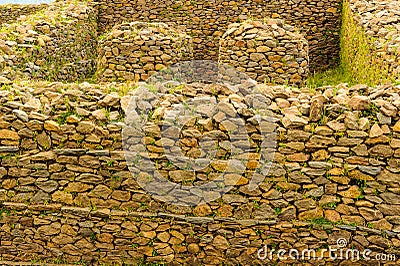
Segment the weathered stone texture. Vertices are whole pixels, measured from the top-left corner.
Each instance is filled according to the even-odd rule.
[[[151,23],[133,22],[116,26],[100,40],[98,50],[97,78],[102,81],[141,81],[146,80],[152,75],[168,66],[172,65],[181,61],[191,60],[193,58],[192,49],[192,41],[189,36],[174,29],[169,28],[167,24],[161,23]]]
[[[309,70],[308,67],[308,42],[302,35],[297,33],[295,28],[285,24],[280,20],[264,20],[264,22],[260,21],[249,21],[239,24],[235,23],[228,26],[228,29],[220,39],[219,58],[219,62],[232,66],[245,73],[251,78],[261,83],[272,84],[287,84],[302,85],[307,79]]]

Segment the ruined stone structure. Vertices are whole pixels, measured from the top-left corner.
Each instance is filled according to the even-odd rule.
[[[249,264],[257,263],[257,251],[264,244],[282,247],[321,248],[328,244],[334,246],[337,238],[345,238],[350,245],[362,250],[368,247],[379,254],[383,252],[397,254],[400,211],[398,201],[400,142],[398,86],[371,88],[366,86],[323,88],[314,93],[278,87],[260,87],[276,118],[277,146],[272,166],[261,185],[253,191],[248,189],[252,169],[257,165],[257,150],[254,144],[246,172],[239,176],[226,174],[221,184],[234,185],[233,189],[219,199],[193,208],[166,204],[154,199],[140,187],[130,172],[122,149],[121,134],[124,117],[132,92],[122,97],[108,87],[86,84],[36,84],[35,90],[9,84],[9,89],[1,91],[0,142],[1,159],[0,164],[1,182],[2,220],[0,253],[3,259],[14,261],[57,261],[97,263],[125,262],[135,264],[141,260],[145,261],[219,264],[219,262]],[[179,101],[180,94],[192,97],[196,91],[226,100],[222,111],[231,116],[233,112],[245,117],[252,114],[243,110],[244,98],[222,87],[196,89],[189,86],[167,95],[170,102]],[[160,156],[159,166],[167,168],[174,182],[203,183],[208,177],[202,173],[189,176],[165,163],[158,129],[149,125],[145,142],[154,159]],[[190,128],[192,134],[182,136],[183,149],[193,155],[191,143],[197,139]],[[212,162],[210,170],[218,172],[224,169],[224,156],[221,152],[220,159]],[[209,120],[209,130],[218,126],[216,117]],[[217,134],[222,138],[226,133]]]
[[[7,58],[0,54],[0,65],[7,60],[12,71],[7,72],[9,78],[16,76],[15,69],[21,69],[25,76],[42,79],[45,75],[47,79],[72,81],[88,78],[95,72],[93,61],[96,56],[95,44],[92,40],[98,35],[106,36],[108,31],[119,24],[128,21],[151,22],[162,22],[167,24],[173,29],[185,32],[192,37],[194,59],[209,59],[218,60],[219,40],[227,29],[229,24],[244,21],[248,19],[257,19],[262,21],[266,18],[281,18],[289,25],[296,26],[308,41],[310,58],[309,63],[311,70],[319,70],[324,69],[337,63],[340,21],[339,0],[314,3],[306,1],[288,4],[284,1],[269,3],[255,1],[251,3],[246,3],[239,1],[224,2],[220,1],[212,2],[187,1],[183,3],[163,1],[150,3],[132,1],[120,3],[115,1],[81,3],[75,8],[67,8],[61,12],[64,2],[57,2],[40,11],[40,15],[34,14],[28,14],[33,10],[26,12],[27,18],[22,20],[22,25],[28,31],[19,31],[19,24],[11,25],[10,29],[5,29],[6,36],[0,37],[0,44]],[[86,19],[78,18],[81,23],[67,35],[60,34],[66,31],[66,27],[77,24],[73,20],[77,19],[72,13],[66,14],[73,9],[77,12],[84,12],[88,7],[92,12]],[[58,17],[64,18],[69,16],[70,22],[63,26],[63,19],[46,21],[46,17],[51,17],[59,12],[64,13]],[[49,32],[44,32],[35,26],[38,18],[53,29]],[[48,66],[39,66],[35,60],[40,57],[53,62]],[[35,34],[29,31],[30,27],[42,37],[40,42],[28,38],[36,38]],[[11,12],[9,8],[3,8],[1,13],[5,16]],[[108,73],[110,77],[119,77],[118,73]],[[44,47],[43,42],[50,42],[50,47]],[[18,35],[16,43],[6,41],[13,40]],[[73,34],[72,43],[68,38]],[[103,67],[101,62],[97,62],[98,66]],[[61,63],[60,57],[65,58]],[[17,5],[15,9],[22,8]],[[104,70],[100,68],[99,73]],[[19,64],[24,61],[23,65]]]
[[[32,6],[11,5],[1,6],[0,13],[3,21],[8,16],[10,25],[0,31],[0,72],[10,78],[23,75],[29,78],[73,81],[90,78],[96,70],[96,64],[103,67],[101,61],[96,63],[97,53],[96,35],[109,36],[108,31],[124,21],[155,22],[162,22],[170,25],[172,31],[176,30],[185,32],[192,37],[194,59],[218,59],[219,41],[231,23],[242,22],[249,19],[262,21],[266,18],[282,18],[287,25],[296,27],[308,42],[309,52],[309,67],[311,72],[324,69],[335,64],[339,55],[340,0],[332,2],[320,2],[299,1],[295,3],[287,3],[287,1],[243,3],[239,1],[223,2],[218,1],[205,3],[196,1],[180,3],[135,1],[123,2],[110,1],[66,4],[68,7],[62,8],[66,2],[62,1],[49,5]],[[355,14],[353,21],[345,20],[345,29],[342,41],[342,51],[347,51],[342,56],[342,62],[347,62],[346,70],[353,76],[359,75],[361,79],[380,78],[382,82],[395,80],[399,71],[398,31],[396,7],[396,1],[388,1],[388,5],[378,2],[370,2],[367,7],[359,1],[346,1],[344,17],[349,19]],[[389,5],[396,12],[376,11],[371,17],[362,10],[382,10]],[[378,19],[384,27],[369,29],[371,19]],[[362,39],[363,46],[355,39],[364,30],[368,38]],[[235,65],[240,63],[230,59],[223,60]],[[117,72],[108,75],[118,77]],[[306,72],[300,68],[301,76]],[[287,78],[277,80],[287,82]],[[131,66],[119,66],[123,69]],[[373,69],[369,72],[363,71],[366,69]],[[76,17],[77,12],[83,14]],[[18,19],[19,23],[11,23]],[[268,75],[267,71],[260,75]],[[18,14],[24,15],[17,18]]]
[[[294,28],[285,24],[279,20],[265,20],[264,22],[258,21],[251,21],[246,23],[229,25],[227,32],[222,37],[220,41],[219,58],[219,62],[232,66],[245,73],[250,77],[259,82],[270,84],[287,84],[302,85],[307,79],[309,71],[308,64],[308,42],[301,34],[297,34]]]
[[[193,38],[195,59],[205,59],[218,60],[219,40],[227,29],[229,24],[241,22],[251,19],[262,21],[266,18],[281,18],[289,25],[296,26],[309,42],[310,52],[310,70],[322,70],[334,65],[338,62],[339,50],[340,8],[342,0],[326,1],[310,1],[306,0],[292,1],[281,0],[271,1],[252,0],[248,1],[225,1],[221,0],[209,1],[176,1],[166,0],[148,1],[144,0],[122,1],[100,0],[99,5],[99,27],[102,32],[109,30],[114,25],[126,21],[164,22],[176,28],[182,27]]]
[[[82,2],[74,3],[57,2],[50,5],[45,9],[27,16],[24,20],[8,25],[4,25],[0,33],[0,75],[4,76],[10,79],[15,79],[15,77],[44,80],[57,80],[72,81],[81,80],[91,77],[94,73],[96,65],[97,25],[97,9],[90,4]]]
[[[98,55],[97,76],[99,80],[104,81],[143,81],[160,70],[166,67],[182,61],[190,60],[193,58],[192,49],[192,41],[190,37],[184,33],[171,29],[165,23],[152,23],[134,22],[116,26],[100,40],[98,50]]]
[[[48,5],[46,4],[30,4],[26,5],[14,4],[9,4],[5,5],[0,5],[0,25],[7,24],[5,23],[10,24],[14,22],[19,18],[28,16],[35,13],[48,7]]]
[[[257,58],[272,60],[265,63],[294,75],[294,68],[300,77],[307,72],[306,55],[307,45],[292,26],[297,26],[308,43],[310,69],[324,68],[334,62],[338,54],[339,1],[279,1],[272,2],[259,1],[241,2],[161,1],[149,3],[142,1],[101,1],[95,4],[58,2],[44,11],[21,17],[0,30],[0,258],[3,265],[25,262],[29,264],[144,265],[148,263],[199,265],[261,265],[297,263],[319,265],[371,265],[370,260],[332,260],[322,250],[328,247],[357,250],[371,249],[370,259],[380,254],[386,256],[386,265],[397,265],[400,251],[400,86],[393,84],[376,86],[358,85],[350,87],[345,84],[322,87],[314,90],[259,84],[257,98],[242,87],[234,89],[222,85],[194,83],[179,85],[172,82],[163,92],[151,87],[137,106],[149,112],[142,143],[162,176],[181,186],[201,185],[213,179],[220,187],[233,186],[228,192],[198,206],[179,206],[163,202],[147,193],[139,182],[153,177],[127,159],[123,149],[123,130],[127,113],[137,85],[120,82],[97,84],[74,82],[91,78],[97,61],[106,71],[97,73],[112,80],[131,80],[126,76],[143,79],[157,69],[175,62],[175,58],[165,58],[167,54],[185,57],[174,41],[192,40],[195,58],[218,58],[235,66],[234,52],[240,52],[248,59],[260,62]],[[394,73],[398,68],[396,53],[398,38],[397,1],[377,2],[349,1],[344,5],[358,15],[353,22],[364,29],[366,35],[375,37],[377,56],[377,65]],[[198,97],[205,103],[219,102],[218,114],[187,123],[177,142],[161,140],[162,115],[179,103],[185,103]],[[198,146],[204,136],[212,136],[218,145],[218,152],[205,171],[189,172],[170,162],[163,152],[167,149],[180,149],[187,158],[199,156]],[[265,41],[253,36],[245,42],[246,51],[234,51],[232,44],[264,22],[264,16],[283,19],[286,24],[272,29],[297,38],[286,44],[284,39],[251,47],[250,43]],[[240,173],[225,171],[231,155],[230,132],[235,129],[225,118],[237,116],[244,121],[246,142],[244,171]],[[261,129],[266,127],[276,133],[276,145],[269,171],[262,176],[262,184],[250,190],[252,178],[260,178],[256,170],[261,161]],[[276,255],[259,258],[258,251],[266,245],[271,249],[313,249],[322,259],[279,260]],[[257,119],[259,108],[251,108],[251,102],[270,107],[271,122],[261,126]],[[126,20],[164,22],[170,26],[148,24],[136,32],[131,28],[144,24]],[[257,79],[261,76],[250,61],[245,71]],[[284,58],[283,49],[294,51],[296,62]],[[137,58],[124,51],[125,45],[134,51],[141,51],[137,68]],[[239,23],[261,15],[261,22]],[[14,12],[0,8],[1,19]],[[147,32],[161,29],[169,34],[152,35]],[[171,41],[168,46],[156,45],[160,39]],[[70,81],[75,83],[47,82],[42,79]],[[371,22],[378,21],[384,29],[376,29]],[[203,106],[202,110],[205,116],[211,109]],[[175,32],[187,32],[176,39]],[[358,49],[355,39],[349,45]],[[183,194],[187,203],[193,200]],[[217,53],[220,39],[221,53]],[[167,186],[158,189],[163,193]]]

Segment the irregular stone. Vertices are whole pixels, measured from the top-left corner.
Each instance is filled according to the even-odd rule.
[[[90,212],[90,208],[88,207],[83,208],[77,207],[71,207],[65,206],[61,208],[62,213],[63,212],[68,213],[78,216],[84,217],[88,216]]]
[[[382,213],[378,210],[376,210],[374,209],[361,207],[359,210],[360,214],[368,221],[378,220],[383,218],[383,217]]]
[[[374,124],[371,128],[369,135],[370,138],[373,138],[378,137],[383,135],[383,131],[382,130],[379,126],[378,124]]]
[[[301,117],[293,115],[287,115],[282,119],[282,123],[285,127],[286,128],[291,128],[300,127],[305,125],[308,124],[308,121]]]
[[[400,132],[400,121],[397,121],[395,125],[393,127],[393,131],[396,132]]]
[[[371,100],[366,96],[353,96],[349,101],[348,104],[351,109],[359,111],[365,110],[370,106],[371,102]]]
[[[17,132],[5,129],[1,129],[0,132],[0,140],[4,139],[7,140],[18,141],[20,138]]]
[[[44,129],[48,131],[53,131],[58,132],[60,131],[60,127],[58,123],[54,121],[49,120],[44,122]]]
[[[385,192],[387,193],[382,193],[379,195],[386,203],[391,204],[400,204],[400,195],[394,194],[395,193]]]
[[[53,223],[49,225],[44,225],[38,228],[37,231],[39,234],[48,236],[50,235],[54,235],[59,233],[60,232],[61,224],[57,223]]]
[[[215,237],[213,241],[213,246],[217,248],[217,249],[224,250],[228,249],[230,245],[228,241],[222,236],[219,235]]]
[[[323,217],[324,214],[322,209],[320,208],[316,208],[311,210],[305,211],[300,213],[298,219],[299,217],[299,220],[303,221],[307,220],[311,220]]]
[[[312,98],[311,103],[310,110],[309,119],[311,122],[315,122],[321,119],[323,112],[323,108],[325,101],[326,103],[326,99],[324,96],[320,95],[321,96],[316,96]]]
[[[92,122],[83,121],[81,122],[80,122],[76,128],[76,130],[80,133],[84,134],[88,134],[92,132],[94,130],[95,126]]]
[[[49,181],[37,182],[36,184],[39,188],[48,193],[50,193],[58,189],[59,186],[57,181],[52,180],[47,180]]]
[[[348,189],[345,191],[339,192],[338,194],[344,197],[349,198],[357,198],[361,195],[361,191],[360,191],[358,186],[354,185],[355,186],[352,186]]]
[[[384,145],[378,144],[369,149],[369,153],[371,156],[375,156],[390,157],[392,156],[394,152],[392,148],[388,145]]]
[[[24,122],[28,122],[29,118],[27,113],[21,110],[13,110],[13,112],[18,118]]]
[[[73,203],[73,198],[71,194],[61,191],[57,191],[52,194],[52,199],[54,202],[58,202],[63,203],[70,205]]]

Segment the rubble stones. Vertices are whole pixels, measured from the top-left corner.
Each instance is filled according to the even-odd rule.
[[[254,238],[272,231],[279,239],[287,237],[282,230],[291,222],[304,224],[305,231],[298,228],[293,232],[301,242],[309,228],[310,222],[325,219],[334,223],[354,223],[358,225],[339,229],[355,233],[363,226],[375,234],[384,229],[393,234],[400,222],[400,211],[398,202],[400,183],[398,165],[400,135],[396,129],[398,114],[391,113],[391,124],[380,123],[375,114],[348,110],[346,114],[338,115],[335,109],[324,108],[336,100],[329,97],[322,101],[326,118],[318,124],[310,119],[309,114],[301,115],[301,107],[289,99],[302,99],[306,105],[326,94],[327,88],[319,88],[314,92],[294,90],[285,87],[260,85],[263,95],[281,108],[274,110],[274,128],[278,129],[274,162],[259,188],[251,191],[248,186],[254,176],[231,172],[219,181],[221,186],[233,186],[233,190],[223,195],[204,195],[216,200],[194,207],[175,207],[152,198],[137,182],[150,176],[142,173],[136,178],[130,170],[123,154],[120,122],[100,119],[89,115],[62,121],[58,118],[66,112],[62,105],[55,105],[52,112],[42,116],[32,109],[23,109],[28,117],[27,123],[17,115],[27,101],[41,98],[39,109],[62,95],[61,84],[49,83],[44,86],[36,83],[34,95],[27,87],[11,88],[5,96],[0,96],[0,102],[7,102],[10,93],[20,104],[4,104],[0,116],[0,167],[2,207],[22,212],[11,222],[38,236],[67,235],[61,239],[56,237],[51,243],[68,255],[71,262],[85,256],[93,258],[95,250],[92,245],[105,248],[108,257],[115,253],[118,247],[134,242],[137,249],[131,249],[128,258],[139,258],[139,250],[147,255],[148,261],[159,257],[179,260],[182,248],[187,248],[187,257],[201,259],[198,254],[212,248],[221,252],[242,252],[234,246],[238,243],[247,247],[248,236]],[[123,117],[122,102],[134,92],[128,92],[127,96],[109,95],[110,88],[106,85],[76,84],[64,93],[69,95],[77,91],[82,91],[69,101],[72,108],[94,112],[93,106],[100,106]],[[227,165],[222,158],[210,164],[215,168],[196,173],[168,164],[169,170],[160,170],[168,179],[188,185],[206,182],[218,176],[214,169],[225,171]],[[182,147],[189,151],[203,133],[214,130],[214,136],[221,139],[222,147],[229,147],[223,128],[214,129],[217,117],[201,122],[205,131],[189,127],[182,130]],[[145,142],[154,159],[164,160],[162,153],[165,148],[176,146],[169,140],[166,147],[162,147],[161,130],[158,126],[148,124],[146,131],[148,135]],[[386,89],[365,87],[363,95],[371,101],[378,101],[383,105],[392,102],[397,89],[388,85]],[[219,92],[218,97],[229,99],[219,106],[225,117],[236,115],[238,107],[243,108],[241,95],[229,96]],[[33,225],[29,225],[28,217],[22,213],[27,207],[33,212]],[[257,123],[249,116],[248,129],[257,133]],[[35,250],[38,255],[44,248],[39,243]],[[234,257],[234,263],[245,263],[240,257]],[[365,126],[365,120],[376,121],[370,126]],[[6,242],[11,236],[5,232],[2,236]],[[333,230],[329,237],[340,228],[331,224]],[[222,254],[217,262],[229,259]],[[257,152],[253,151],[249,156],[256,159]],[[160,162],[159,167],[166,167],[167,163]],[[14,219],[9,217],[4,213],[2,219]],[[370,222],[373,229],[364,226]],[[25,253],[22,242],[19,247]],[[354,120],[355,115],[364,117]],[[252,160],[248,166],[255,167]],[[352,95],[350,91],[343,91],[348,95]],[[7,230],[6,221],[2,228]],[[320,235],[322,230],[314,229]],[[197,236],[203,236],[202,243]],[[186,241],[188,245],[178,246]],[[29,198],[30,205],[24,204]],[[396,242],[389,236],[388,241]]]
[[[153,178],[148,172],[139,170],[140,160],[133,164],[126,160],[122,145],[122,119],[126,114],[132,94],[123,84],[109,84],[29,82],[14,82],[9,67],[0,82],[4,90],[0,90],[0,159],[1,243],[0,254],[4,260],[29,263],[38,258],[43,263],[59,263],[61,257],[65,263],[110,264],[124,263],[135,265],[139,262],[154,263],[251,265],[266,263],[257,260],[257,251],[263,244],[276,245],[284,248],[299,247],[321,249],[336,243],[336,239],[343,237],[353,246],[362,249],[369,248],[376,252],[397,253],[400,219],[399,194],[400,188],[399,169],[400,147],[399,102],[398,85],[373,86],[359,85],[348,88],[346,84],[319,88],[314,91],[261,84],[262,97],[252,97],[241,90],[235,94],[221,85],[217,92],[197,84],[168,95],[161,104],[164,109],[179,101],[204,93],[211,99],[222,102],[218,115],[188,123],[179,138],[179,144],[170,139],[161,142],[162,131],[155,122],[163,113],[153,98],[140,101],[141,107],[156,109],[145,129],[148,134],[144,139],[146,152],[157,165],[162,176],[186,186],[197,186],[217,179],[216,186],[234,186],[224,195],[212,192],[204,194],[204,200],[213,199],[194,208],[167,204],[148,194],[138,182]],[[266,59],[279,68],[286,61],[284,53],[271,53],[282,46],[271,38],[253,47],[248,43],[254,42],[262,23],[255,22],[239,29],[241,24],[230,28],[226,34],[240,36],[238,47],[248,47],[246,56],[253,61],[249,68],[255,68]],[[196,171],[188,171],[165,160],[164,149],[182,150],[187,157],[199,155],[198,144],[203,133],[214,138],[220,144],[219,159],[212,162],[209,167]],[[32,42],[43,48],[51,41],[52,24],[39,22],[33,30],[26,27],[23,17],[17,30],[23,32],[24,40],[0,41],[0,68],[17,60],[4,55],[20,47],[30,51]],[[243,157],[251,159],[246,163],[227,167],[231,124],[224,120],[238,115],[245,120],[250,146]],[[261,161],[257,144],[261,137],[260,127],[270,132],[277,128],[276,147],[268,143],[268,153],[275,152],[270,169],[262,174],[253,171]],[[135,5],[130,1],[120,5],[126,14],[106,17],[114,10],[99,3],[101,24],[108,20],[118,20],[131,13],[154,20],[163,14],[151,3],[143,14],[125,7]],[[141,70],[150,72],[160,69],[165,65],[153,64],[158,56],[165,61],[174,60],[151,44],[148,54],[140,58]],[[253,111],[246,108],[250,101],[260,106],[270,105],[273,118],[267,125],[259,125]],[[313,16],[311,32],[324,28],[316,15],[329,3],[309,3],[315,7],[300,16]],[[227,19],[234,19],[237,10],[246,14],[260,4],[236,6],[231,3],[220,3],[234,14]],[[214,42],[202,43],[198,37],[205,33],[199,32],[192,37],[196,51],[207,48],[212,56]],[[209,35],[219,23],[216,13],[214,22],[206,23],[197,17],[191,17],[190,24],[203,23]],[[88,18],[86,12],[77,12],[72,5],[64,14],[74,17],[71,24]],[[271,21],[273,37],[293,31],[293,27],[283,24],[279,28]],[[128,51],[110,46],[111,59],[120,58]],[[190,12],[186,3],[181,5],[168,5],[172,12]],[[40,59],[27,64],[26,71],[39,71]],[[219,179],[219,171],[233,171],[244,166],[245,173],[232,173]],[[289,7],[298,14],[297,3],[279,4],[282,11]],[[251,190],[251,180],[260,177],[264,178],[259,187]],[[311,50],[326,42],[314,43],[319,37],[308,38]],[[128,70],[124,62],[110,67],[122,72]],[[327,23],[337,16],[337,10],[328,8],[333,17],[322,16]],[[122,30],[114,30],[111,37],[117,41],[124,34]],[[180,197],[188,203],[196,200],[184,194]],[[322,59],[333,48],[328,48],[317,58]],[[243,141],[236,141],[235,148],[244,146]],[[171,189],[162,183],[157,190]],[[210,40],[224,35],[220,30]],[[194,11],[201,4],[191,2]],[[77,61],[86,56],[84,48]],[[380,13],[370,9],[365,15]],[[280,10],[274,17],[287,15]],[[289,41],[284,48],[293,49]],[[60,78],[70,77],[64,71]],[[204,115],[212,112],[204,108]],[[180,20],[188,17],[170,18]],[[384,12],[378,15],[387,18]]]

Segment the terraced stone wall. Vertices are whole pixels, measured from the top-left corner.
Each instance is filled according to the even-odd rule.
[[[76,81],[91,77],[94,73],[96,66],[97,24],[97,9],[89,3],[69,1],[65,1],[51,3],[48,7],[28,16],[22,21],[3,26],[0,32],[0,75],[4,76],[10,79],[21,78],[48,80]]]
[[[0,24],[4,24],[7,23],[9,24],[14,22],[19,18],[22,16],[27,16],[32,14],[47,7],[47,4],[26,4],[28,5],[22,4],[0,4]]]
[[[193,265],[197,263],[218,265],[222,262],[251,265],[270,262],[257,260],[257,251],[266,244],[276,248],[320,249],[335,245],[337,238],[346,239],[348,248],[371,249],[374,253],[399,254],[400,241],[399,168],[400,155],[399,88],[392,86],[377,87],[357,86],[348,88],[344,85],[320,88],[314,92],[278,87],[261,86],[262,94],[269,103],[276,119],[277,144],[272,166],[261,185],[253,190],[248,189],[251,175],[229,176],[223,179],[221,185],[234,185],[233,189],[219,199],[195,207],[170,205],[154,199],[140,187],[129,170],[122,147],[123,118],[132,94],[126,85],[62,84],[58,83],[24,84],[5,84],[0,92],[0,145],[1,209],[0,232],[2,243],[0,250],[1,257],[6,261],[51,262],[84,262],[88,264],[123,262],[135,264],[141,262],[180,262]],[[199,92],[223,102],[221,114],[198,124],[210,129],[223,120],[223,113],[237,112],[246,119],[251,117],[251,111],[243,107],[250,98],[244,99],[221,86],[210,89],[188,85],[167,96],[171,105]],[[170,177],[176,182],[195,185],[207,181],[207,174],[196,175],[194,180],[169,164],[164,165],[159,130],[150,124],[144,129],[147,133],[145,143],[149,152],[158,158],[162,173],[180,172]],[[186,156],[194,155],[196,136],[194,128],[189,130],[181,138]],[[227,146],[221,142],[220,159],[211,164],[211,172],[218,173],[229,158],[223,155]],[[252,143],[246,173],[250,173],[257,164],[256,142]],[[324,253],[326,260],[314,261],[319,265],[338,265],[342,260],[329,262],[328,253]],[[257,138],[257,124],[249,124],[250,136]],[[213,134],[223,137],[225,128],[220,126]],[[154,115],[162,114],[155,109]]]
[[[227,29],[228,25],[232,23],[242,22],[248,19],[262,20],[266,18],[281,18],[288,24],[297,27],[309,42],[310,52],[310,70],[322,70],[334,65],[338,62],[339,48],[340,12],[341,0],[329,1],[314,1],[302,0],[289,2],[285,0],[267,1],[252,0],[248,1],[225,1],[221,0],[211,1],[171,1],[167,0],[147,1],[143,0],[125,1],[112,1],[104,0],[99,2],[99,27],[101,32],[105,32],[111,29],[114,25],[129,21],[164,22],[178,29],[180,25],[193,39],[195,59],[206,59],[217,60],[218,54],[219,39]]]

